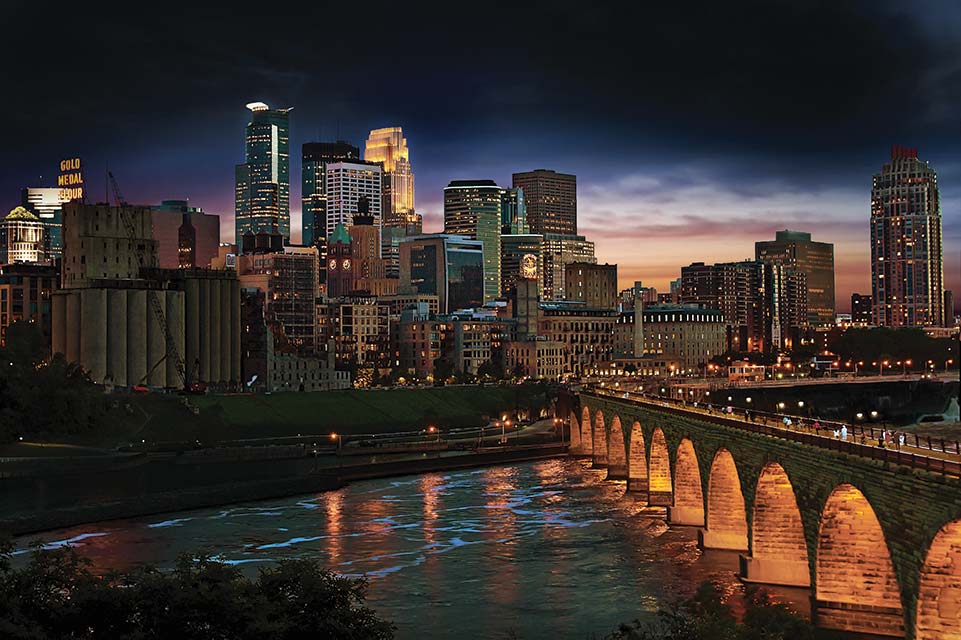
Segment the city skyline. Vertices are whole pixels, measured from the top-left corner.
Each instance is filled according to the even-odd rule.
[[[416,158],[418,212],[424,215],[424,231],[441,230],[444,185],[455,179],[489,178],[505,186],[513,173],[545,168],[578,176],[578,232],[596,243],[599,260],[618,264],[622,288],[638,279],[663,291],[685,263],[736,261],[753,256],[753,244],[783,229],[802,230],[836,246],[838,310],[847,310],[851,291],[870,292],[869,224],[871,176],[879,171],[893,144],[912,146],[938,172],[944,223],[946,289],[961,290],[961,140],[954,105],[961,86],[957,70],[961,9],[946,3],[928,3],[927,10],[904,15],[895,3],[853,3],[824,16],[810,3],[779,17],[758,4],[743,25],[717,8],[691,17],[669,7],[654,11],[643,44],[620,44],[616,34],[633,20],[611,20],[614,8],[598,7],[596,20],[578,21],[571,7],[557,6],[562,19],[556,29],[533,28],[529,42],[545,44],[546,55],[523,43],[483,50],[493,69],[467,82],[455,71],[470,53],[442,29],[448,18],[426,8],[415,10],[404,26],[420,40],[407,55],[418,62],[411,76],[371,88],[361,80],[374,67],[377,51],[359,53],[336,70],[337,90],[313,90],[308,39],[295,37],[301,28],[292,17],[290,41],[282,54],[268,55],[244,50],[228,29],[245,16],[191,15],[192,27],[208,35],[181,51],[139,49],[153,73],[125,61],[85,66],[89,87],[64,104],[41,82],[30,97],[51,106],[41,111],[2,106],[12,127],[0,178],[0,202],[9,210],[18,204],[20,187],[50,185],[60,158],[83,156],[93,201],[104,192],[107,162],[131,201],[149,204],[180,197],[221,216],[223,230],[233,229],[233,166],[244,158],[240,133],[247,119],[243,104],[252,100],[296,107],[291,114],[291,215],[295,239],[300,235],[300,144],[343,137],[359,147],[373,127],[401,126]],[[16,44],[24,35],[15,32],[11,46],[15,58],[3,73],[9,86],[26,86],[26,78],[46,79],[58,69],[47,52]],[[133,29],[112,29],[111,37],[157,43],[179,23],[174,9],[145,34]],[[125,23],[125,17],[93,11],[70,29],[101,29]],[[197,93],[197,100],[158,105],[153,87],[168,81],[175,90]],[[105,74],[116,74],[130,93],[129,100],[112,102]],[[574,59],[590,46],[596,58],[613,60],[610,71]],[[658,50],[668,51],[665,70],[637,62]],[[13,18],[29,22],[37,9],[24,4],[13,7]],[[531,28],[537,15],[520,7],[513,20]],[[721,72],[702,61],[713,51],[722,51]],[[439,46],[451,53],[446,62],[423,56]],[[753,42],[749,51],[718,46],[738,39]],[[813,32],[819,33],[817,49],[807,44]],[[559,45],[579,42],[567,55]],[[96,47],[80,56],[104,56]],[[796,47],[807,51],[799,66]]]

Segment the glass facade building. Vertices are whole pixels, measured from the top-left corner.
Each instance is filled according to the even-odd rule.
[[[62,206],[66,201],[61,197],[60,188],[39,188],[31,187],[22,189],[22,198],[21,205],[34,214],[43,222],[45,230],[45,249],[47,256],[51,259],[57,259],[61,256],[63,244],[62,229]]]
[[[366,142],[364,157],[366,161],[380,163],[383,169],[382,202],[381,209],[385,224],[405,224],[414,222],[414,176],[410,163],[407,142],[401,127],[387,127],[371,131]]]
[[[237,243],[247,232],[256,234],[262,232],[281,235],[287,242],[290,236],[289,183],[289,109],[271,109],[261,101],[247,104],[251,112],[251,119],[246,128],[245,141],[245,162],[235,167],[235,226]]]
[[[348,161],[327,162],[325,169],[326,191],[326,220],[327,238],[332,234],[337,225],[342,225],[349,229],[353,222],[353,217],[359,210],[359,204],[364,198],[369,215],[373,217],[375,226],[380,228],[382,216],[381,207],[382,170],[379,164],[360,160]]]
[[[776,240],[755,242],[755,259],[763,262],[789,267],[805,275],[807,287],[807,324],[825,326],[834,324],[835,318],[835,293],[834,244],[812,241],[810,233],[785,230],[776,232]]]
[[[400,288],[402,293],[438,295],[440,313],[448,313],[461,309],[481,307],[484,301],[485,267],[485,254],[482,242],[467,237],[442,234],[427,234],[400,239]]]
[[[940,325],[943,320],[943,303],[944,299],[942,221],[937,174],[927,163],[919,160],[916,149],[896,146],[892,149],[890,162],[884,164],[880,173],[873,176],[870,223],[872,278],[872,318],[875,325],[892,327]]]
[[[355,161],[360,159],[360,149],[344,141],[334,142],[312,142],[302,144],[302,245],[315,246],[327,237],[327,227],[326,222],[327,200],[326,168],[329,163],[344,161]]]

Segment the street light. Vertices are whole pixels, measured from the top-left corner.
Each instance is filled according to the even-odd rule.
[[[877,418],[878,414],[879,413],[875,410],[871,410],[870,414],[872,418]]]
[[[784,402],[779,402],[777,405],[778,409],[783,410],[785,407],[786,406]]]
[[[805,405],[804,401],[798,401],[798,406],[799,408],[803,408]]]
[[[751,403],[752,402],[752,398],[751,397],[747,397],[746,400],[747,403]]]
[[[858,412],[855,417],[859,420],[863,419],[864,416],[862,412]]]
[[[342,442],[340,437],[338,433],[332,432],[330,435],[330,439],[335,442],[336,442],[338,451],[341,447]]]

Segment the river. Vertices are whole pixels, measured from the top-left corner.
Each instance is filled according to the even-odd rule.
[[[180,554],[205,550],[256,575],[257,567],[284,557],[315,557],[339,573],[370,578],[369,604],[397,625],[399,639],[459,637],[482,638],[602,637],[624,622],[652,617],[657,608],[693,591],[705,579],[719,580],[732,593],[738,592],[737,553],[698,551],[694,528],[669,528],[661,518],[647,516],[625,491],[625,483],[602,480],[606,472],[589,468],[586,461],[555,459],[472,470],[356,482],[338,491],[68,528],[17,540],[17,562],[25,561],[30,542],[39,539],[49,546],[71,543],[99,569],[119,569],[145,562],[170,568]],[[780,595],[803,609],[807,591],[781,590]]]

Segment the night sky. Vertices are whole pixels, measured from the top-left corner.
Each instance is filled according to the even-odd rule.
[[[291,209],[296,238],[300,228],[300,144],[342,137],[361,147],[370,128],[401,125],[408,139],[416,182],[416,203],[428,231],[441,230],[443,186],[451,179],[492,178],[509,187],[511,172],[543,167],[578,174],[579,231],[596,241],[599,261],[617,262],[623,287],[638,278],[662,291],[689,261],[726,261],[753,257],[753,242],[788,227],[836,244],[839,309],[847,309],[851,290],[870,291],[868,228],[871,177],[888,157],[891,144],[916,147],[940,174],[947,285],[961,295],[961,2],[810,2],[612,3],[555,1],[518,7],[511,3],[445,3],[432,7],[403,2],[315,2],[311,10],[289,9],[289,3],[227,4],[211,8],[155,2],[134,15],[129,7],[13,1],[4,3],[4,61],[0,67],[4,140],[0,160],[0,206],[5,211],[18,204],[20,186],[45,186],[55,179],[60,158],[82,156],[91,196],[102,200],[107,162],[130,202],[155,203],[166,198],[189,198],[192,204],[221,215],[225,241],[233,237],[233,166],[243,160],[243,133],[250,100],[291,107]]]

